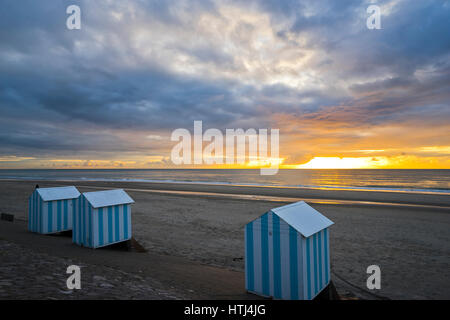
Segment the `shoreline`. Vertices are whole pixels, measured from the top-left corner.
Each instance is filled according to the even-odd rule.
[[[156,184],[169,184],[219,186],[240,187],[269,188],[289,189],[308,190],[350,191],[379,192],[397,193],[416,194],[443,195],[450,195],[450,189],[438,189],[431,188],[419,189],[404,187],[394,188],[396,187],[356,186],[338,186],[326,185],[322,186],[306,185],[266,185],[262,184],[221,182],[201,181],[154,180],[144,179],[28,179],[0,178],[0,181],[26,181],[60,182],[67,183],[104,183],[133,183]]]
[[[141,189],[125,188],[126,191],[151,193],[184,196],[193,196],[215,198],[224,198],[242,200],[276,202],[283,202],[281,203],[304,201],[313,204],[345,205],[352,206],[358,205],[361,206],[379,206],[390,207],[417,208],[437,210],[450,210],[450,206],[440,205],[410,204],[405,203],[383,202],[378,202],[358,200],[339,200],[319,198],[311,199],[304,198],[284,197],[268,196],[244,194],[226,193],[205,192],[193,191],[162,190],[158,189]],[[78,187],[99,190],[104,190],[104,187],[88,186],[81,185]]]
[[[50,180],[0,180],[0,183],[7,183],[33,185],[37,184],[49,187],[61,185],[72,185],[89,188],[120,188],[137,191],[172,194],[203,197],[222,197],[239,198],[245,200],[259,200],[275,202],[292,202],[301,200],[325,204],[360,205],[375,205],[417,207],[446,210],[450,209],[450,195],[439,193],[420,193],[365,190],[316,188],[301,188],[235,185],[184,183],[149,182],[109,181],[84,181]]]

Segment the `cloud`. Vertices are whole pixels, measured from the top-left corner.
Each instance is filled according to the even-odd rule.
[[[441,132],[449,120],[450,40],[446,33],[450,8],[449,2],[384,0],[376,1],[382,8],[382,30],[368,30],[365,23],[368,1],[295,0],[277,1],[77,1],[82,11],[82,30],[67,30],[65,8],[74,1],[6,1],[0,15],[0,157],[22,157],[59,158],[82,154],[85,159],[110,159],[114,157],[167,156],[171,146],[166,138],[177,127],[191,128],[194,120],[202,120],[205,127],[226,128],[281,128],[285,159],[302,159],[316,153],[335,150],[331,145],[347,146],[356,143],[361,150],[386,149],[379,135],[376,145],[365,147],[359,144],[372,138],[361,134],[395,126],[405,135],[419,123],[423,146],[447,145],[447,139],[432,132]],[[290,147],[306,136],[312,145],[304,149]],[[405,147],[416,142],[403,141]]]

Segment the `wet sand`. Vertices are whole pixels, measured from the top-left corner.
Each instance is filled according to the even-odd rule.
[[[125,188],[137,203],[133,207],[133,236],[149,251],[144,255],[155,255],[168,266],[177,261],[184,269],[192,271],[190,281],[183,280],[182,272],[169,285],[184,292],[190,287],[203,290],[200,282],[209,280],[202,276],[202,266],[207,266],[219,274],[226,271],[231,283],[229,298],[245,294],[243,281],[244,253],[243,229],[245,224],[272,208],[305,198],[311,205],[335,222],[330,231],[332,278],[340,294],[362,298],[419,299],[450,299],[450,204],[450,196],[446,195],[340,190],[327,190],[182,184],[148,183],[15,181],[0,181],[0,211],[14,214],[17,219],[26,220],[27,198],[37,182],[42,187],[76,185],[81,192],[112,188]],[[382,274],[382,289],[368,292],[366,285],[366,267],[374,264],[380,266]],[[207,291],[197,293],[196,297],[216,298],[210,286]],[[164,284],[168,278],[162,273],[155,279]],[[10,235],[16,242],[23,238],[10,231]],[[147,259],[136,258],[135,263]],[[105,253],[105,264],[109,263]],[[126,269],[126,264],[118,267]]]

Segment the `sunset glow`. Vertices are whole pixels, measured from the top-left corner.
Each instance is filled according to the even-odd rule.
[[[368,1],[295,1],[285,6],[281,3],[258,1],[200,1],[187,12],[184,2],[163,1],[157,6],[147,5],[145,1],[80,1],[86,24],[79,30],[67,30],[64,23],[65,4],[48,1],[31,1],[25,6],[13,1],[0,14],[3,34],[0,49],[0,169],[34,168],[62,169],[159,168],[258,168],[276,164],[283,168],[308,169],[337,168],[381,168],[422,169],[450,168],[450,38],[447,34],[450,7],[447,1],[410,1],[382,0],[383,28],[369,31],[364,14]],[[203,130],[262,129],[279,129],[279,153],[267,160],[250,158],[246,163],[220,162],[182,165],[171,162],[171,151],[175,144],[171,139],[172,132],[178,128],[191,130],[194,121],[203,121]],[[433,17],[424,22],[418,17]]]
[[[354,158],[325,157],[324,157],[316,157],[305,164],[299,165],[295,168],[302,169],[359,169],[378,168],[383,166],[387,164],[388,160],[385,158],[372,158],[368,157]]]

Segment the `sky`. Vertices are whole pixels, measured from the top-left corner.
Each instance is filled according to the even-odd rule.
[[[141,1],[137,0],[105,1],[2,0],[0,14],[0,168],[178,168],[171,160],[171,151],[176,143],[169,139],[176,128],[193,129],[194,121],[202,120],[203,128],[216,128],[224,132],[228,128],[279,129],[279,162],[282,168],[450,168],[450,0],[380,0],[376,1],[336,0],[205,1],[195,0]],[[73,4],[81,8],[81,30],[68,30],[66,7]],[[381,8],[381,29],[367,29],[368,7],[373,3]]]

